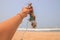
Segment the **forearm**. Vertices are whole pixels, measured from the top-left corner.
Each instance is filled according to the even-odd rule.
[[[10,29],[15,28],[15,26],[18,26],[22,21],[23,20],[21,16],[17,15],[1,23],[0,26],[1,29],[0,30],[4,30],[2,29],[9,30],[10,28],[12,28]]]
[[[10,39],[11,39],[16,30],[21,22],[22,22],[23,18],[23,14],[19,14],[5,21],[0,24],[0,33],[4,33],[2,34],[3,40],[5,38],[7,40],[7,36],[9,40]],[[4,35],[3,36],[3,34],[4,34]],[[5,36],[5,37],[4,38],[4,36]],[[1,38],[1,37],[0,36],[0,38]]]

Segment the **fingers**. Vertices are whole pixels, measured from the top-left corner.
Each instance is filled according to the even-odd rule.
[[[33,12],[33,8],[27,7],[24,8],[28,10],[27,11],[28,13],[32,13]]]
[[[33,8],[31,7],[26,7],[29,11],[29,13],[32,13],[33,12]]]
[[[25,6],[22,10],[22,12],[27,13],[28,11],[28,10]]]
[[[25,6],[22,10],[22,12],[27,13],[28,14],[33,12],[33,8],[32,8],[28,6],[26,8]]]

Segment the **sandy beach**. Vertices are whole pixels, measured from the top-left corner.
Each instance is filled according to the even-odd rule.
[[[25,34],[24,31],[16,31],[15,35],[13,36],[12,40],[21,40],[22,36],[23,38],[23,40],[60,40],[60,32],[33,32],[31,31],[27,32],[29,31],[25,32]],[[24,35],[23,37],[23,32],[24,34]]]

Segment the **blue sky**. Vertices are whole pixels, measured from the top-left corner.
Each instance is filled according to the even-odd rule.
[[[17,14],[17,13],[21,11],[22,8],[28,4],[28,2],[31,2],[34,8],[34,12],[36,16],[37,26],[37,28],[51,28],[56,27],[60,28],[60,0],[0,0],[0,22],[1,22],[10,18]],[[26,27],[28,23],[27,24],[28,18],[29,17],[25,18],[20,26],[22,28],[26,28]],[[28,28],[30,28],[29,26]]]

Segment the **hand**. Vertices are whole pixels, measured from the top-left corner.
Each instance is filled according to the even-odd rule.
[[[33,8],[29,7],[24,7],[22,10],[23,13],[28,14],[32,13],[33,12]]]
[[[22,15],[23,18],[27,16],[27,15],[33,11],[33,9],[29,7],[24,7],[20,13],[18,14]]]
[[[22,11],[26,13],[32,13],[33,11],[32,3],[31,3],[29,4],[28,5],[28,6],[23,8]]]

